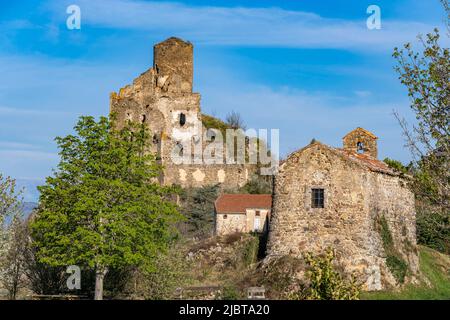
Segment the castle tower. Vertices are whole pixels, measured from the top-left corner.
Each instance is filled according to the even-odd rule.
[[[192,93],[193,71],[193,46],[190,42],[186,42],[176,37],[172,37],[160,43],[159,43],[154,46],[154,57],[153,66],[156,71],[158,86],[160,86],[164,92],[183,93]]]
[[[202,154],[193,153],[206,147],[204,131],[200,106],[201,95],[193,91],[193,45],[189,42],[172,37],[157,44],[153,48],[153,66],[134,79],[132,83],[123,87],[117,92],[112,92],[110,98],[110,114],[115,114],[117,127],[121,127],[128,121],[143,124],[148,128],[151,136],[147,150],[155,155],[157,160],[165,167],[159,181],[163,184],[168,185],[173,184],[198,187],[208,185],[222,184],[228,188],[244,185],[257,166],[214,164],[203,164]],[[194,158],[191,163],[185,164],[173,160],[179,156]]]
[[[363,128],[359,127],[346,134],[343,138],[343,146],[344,150],[349,151],[353,153],[357,153],[364,154],[376,159],[377,157],[377,141],[378,137],[377,137],[372,133]]]

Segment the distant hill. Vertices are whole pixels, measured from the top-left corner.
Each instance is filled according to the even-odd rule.
[[[33,202],[24,202],[23,205],[23,213],[25,218],[29,216],[34,209],[37,208],[38,204],[39,203]]]
[[[27,219],[34,209],[37,208],[38,204],[39,203],[33,202],[24,202],[22,211],[23,213],[23,219]],[[9,225],[11,221],[11,217],[7,217],[5,221],[6,225]]]

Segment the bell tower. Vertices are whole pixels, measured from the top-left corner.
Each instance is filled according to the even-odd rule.
[[[347,134],[343,138],[343,146],[344,150],[348,151],[353,153],[364,154],[376,159],[377,157],[377,141],[378,137],[377,137],[372,133],[365,129],[360,127],[358,127]]]

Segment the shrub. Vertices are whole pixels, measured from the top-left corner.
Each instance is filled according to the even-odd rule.
[[[419,244],[422,244],[446,254],[450,254],[450,215],[446,212],[442,212],[428,208],[423,208],[419,207],[417,211],[417,240]]]
[[[241,298],[241,294],[239,290],[233,285],[231,284],[226,284],[222,289],[221,299],[224,300],[237,300]]]
[[[404,283],[404,280],[406,276],[408,270],[408,266],[406,262],[402,259],[395,255],[391,254],[389,254],[386,259],[386,263],[389,269],[395,278],[399,283]]]
[[[242,187],[239,190],[239,192],[251,194],[271,194],[272,192],[272,186],[271,177],[269,176],[253,175],[249,181]]]
[[[306,277],[308,282],[300,286],[301,289],[297,292],[290,296],[290,298],[312,300],[352,300],[359,299],[360,287],[354,278],[348,279],[346,278],[337,271],[333,263],[335,256],[334,251],[329,247],[323,255],[315,256],[311,254],[306,254],[305,259],[307,266]]]
[[[187,264],[181,252],[177,248],[173,248],[168,253],[159,255],[155,261],[155,269],[151,272],[145,272],[140,270],[136,270],[133,281],[128,284],[132,286],[131,290],[134,296],[150,300],[172,299],[177,287],[182,287],[188,281],[185,276],[186,272]]]
[[[288,298],[289,293],[298,286],[298,281],[296,280],[296,276],[299,271],[304,269],[304,260],[288,255],[270,259],[262,270],[258,270],[257,279],[255,279],[255,285],[262,285],[267,288],[267,294],[273,299],[283,299]]]
[[[247,267],[256,262],[257,260],[259,248],[259,238],[257,234],[251,236],[247,241],[245,241],[241,249],[241,253],[242,261],[245,267]]]

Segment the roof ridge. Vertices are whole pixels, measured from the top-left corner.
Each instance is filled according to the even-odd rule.
[[[378,137],[374,134],[368,130],[362,127],[358,127],[354,129],[347,133],[343,138],[347,137],[350,134],[356,131],[362,131],[371,137],[375,139],[378,139]]]

